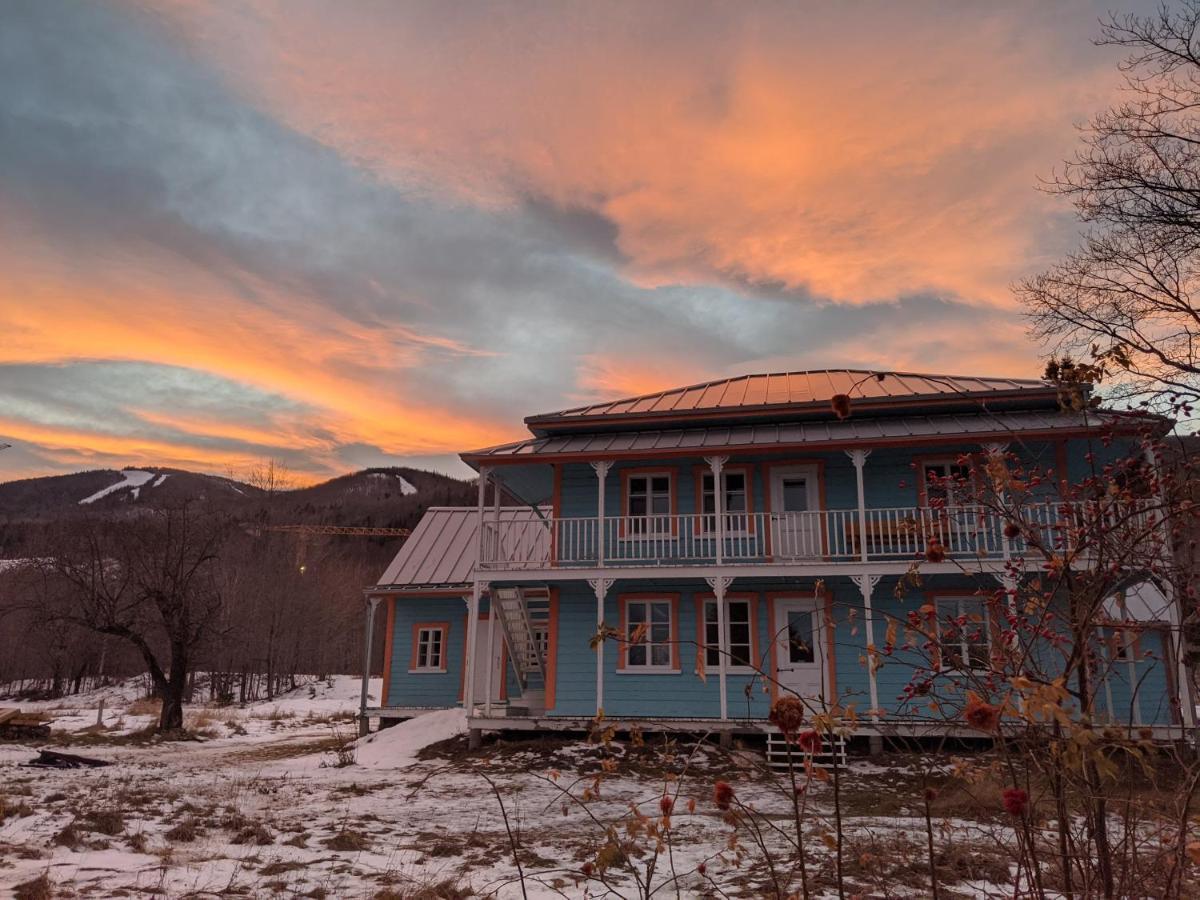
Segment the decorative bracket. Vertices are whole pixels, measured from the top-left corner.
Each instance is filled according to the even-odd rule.
[[[603,480],[611,468],[612,462],[608,460],[602,460],[598,461],[592,461],[590,464],[599,479]]]
[[[867,459],[871,454],[872,450],[863,448],[844,451],[851,460],[853,464],[856,468],[860,468],[864,466]]]
[[[602,578],[588,579],[588,584],[593,590],[598,601],[603,601],[607,595],[608,591],[616,579],[600,577]]]
[[[723,596],[726,590],[731,586],[735,576],[714,576],[710,577],[706,577],[705,581],[714,592]]]
[[[864,573],[854,577],[864,598],[865,599],[871,597],[882,576],[873,574],[868,574]]]
[[[719,478],[723,470],[724,466],[728,461],[729,457],[722,455],[712,456],[704,457],[705,461],[711,468],[715,477]]]
[[[1006,443],[992,442],[990,443],[985,443],[981,445],[985,452],[990,456],[1001,456],[1006,453],[1009,445]]]

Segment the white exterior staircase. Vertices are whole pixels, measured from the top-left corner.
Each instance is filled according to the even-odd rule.
[[[491,592],[491,604],[495,615],[500,624],[510,660],[522,693],[522,705],[529,706],[529,712],[544,712],[545,700],[544,693],[549,620],[549,596],[546,590],[531,590],[519,587],[492,587]]]
[[[812,756],[814,766],[824,768],[832,766],[836,758],[837,766],[842,767],[847,764],[846,741],[844,737],[839,735],[832,741],[823,737],[821,751]],[[788,763],[788,748],[782,733],[773,728],[767,731],[767,749],[766,754],[768,763],[772,768],[786,770]],[[803,768],[805,752],[794,744],[791,749],[792,766],[798,771]]]

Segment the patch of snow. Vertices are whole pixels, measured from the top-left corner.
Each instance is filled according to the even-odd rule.
[[[161,486],[165,480],[169,477],[169,473],[163,473],[149,486],[153,487],[151,488]]]
[[[453,737],[467,730],[465,711],[459,707],[429,712],[362,738],[357,742],[356,763],[367,768],[404,768],[414,763],[420,750],[430,745]]]
[[[401,475],[396,475],[402,495],[406,496],[416,494],[419,490]]]
[[[121,472],[124,476],[123,481],[107,487],[79,501],[80,505],[90,504],[114,492],[128,487],[138,489],[154,477],[154,473],[132,469]],[[135,499],[138,494],[134,493]]]

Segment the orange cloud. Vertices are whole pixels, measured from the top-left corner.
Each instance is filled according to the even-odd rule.
[[[232,81],[287,121],[398,182],[453,190],[476,202],[504,205],[525,191],[601,212],[615,223],[630,277],[645,285],[709,281],[715,276],[803,288],[840,302],[876,300],[929,290],[984,304],[1010,305],[1008,284],[1042,259],[1051,201],[1034,190],[1037,177],[1070,151],[1074,124],[1100,105],[1117,81],[1110,56],[1088,47],[1097,14],[1087,7],[998,9],[876,4],[848,10],[838,7],[705,7],[701,15],[692,4],[511,6],[468,12],[438,5],[348,6],[332,17],[324,4],[259,2],[252,14],[197,3],[174,10],[186,40],[236,74]]]

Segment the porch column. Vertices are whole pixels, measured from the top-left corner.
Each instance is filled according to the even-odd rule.
[[[733,577],[715,576],[705,579],[714,592],[717,613],[719,658],[718,673],[720,696],[720,717],[722,721],[728,720],[727,673],[727,659],[729,650],[728,637],[728,620],[725,595],[727,589],[733,581]]]
[[[476,568],[483,568],[487,558],[486,551],[487,544],[484,525],[484,517],[487,483],[490,477],[490,467],[481,466],[479,470],[477,505],[477,559]]]
[[[500,481],[494,474],[491,479],[493,508],[492,509],[492,537],[497,557],[501,546],[500,533],[501,497]],[[519,534],[515,540],[520,541]]]
[[[464,662],[464,678],[463,705],[468,717],[472,716],[474,705],[474,684],[480,600],[486,583],[476,580],[473,584],[472,593],[467,599],[468,613],[466,658]]]
[[[604,653],[605,642],[604,635],[604,606],[607,593],[612,583],[612,579],[604,578],[598,578],[587,581],[595,593],[597,603],[596,678],[596,716],[603,713]]]
[[[1003,455],[1007,452],[1008,444],[1004,443],[987,443],[982,446],[989,459],[1002,459]],[[1011,540],[1004,531],[1004,526],[1001,522],[1001,541],[1003,558],[1006,562],[1011,559]],[[1001,502],[1001,507],[1005,509],[1006,492],[999,492],[999,498]],[[1010,602],[1015,611],[1015,598],[1010,594]]]
[[[496,618],[496,610],[495,605],[489,602],[489,615],[487,631],[486,652],[486,666],[484,710],[485,717],[491,718],[492,710],[492,702],[494,687],[493,681],[495,668],[494,664],[494,637]]]
[[[712,473],[714,488],[715,536],[716,542],[715,559],[716,565],[722,565],[725,547],[724,490],[722,475],[724,465],[728,460],[728,456],[711,456],[705,458]],[[701,514],[701,522],[703,513],[701,509],[696,511]]]
[[[860,558],[865,564],[868,560],[867,522],[865,498],[864,470],[865,462],[871,453],[870,449],[855,449],[845,451],[855,467],[858,508],[858,525]]]
[[[364,655],[360,700],[359,733],[361,737],[369,732],[369,722],[365,714],[369,697],[369,682],[372,659],[374,627],[376,611],[382,597],[367,594],[366,599],[368,605],[365,624]],[[384,652],[390,652],[386,647]]]
[[[605,564],[605,493],[606,478],[612,464],[609,460],[590,462],[597,476],[598,481],[597,516],[597,564],[602,568]]]
[[[873,626],[873,607],[872,598],[873,592],[880,579],[879,575],[864,574],[854,576],[861,594],[864,610],[864,619],[867,641],[867,653],[869,684],[869,697],[871,708],[870,714],[875,723],[879,721],[878,693],[875,666],[875,634]]]

